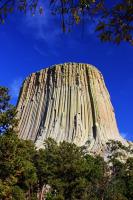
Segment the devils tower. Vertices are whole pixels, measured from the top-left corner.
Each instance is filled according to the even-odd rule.
[[[126,143],[126,142],[120,135],[118,130],[113,107],[111,103],[110,96],[104,82],[103,77],[99,70],[95,67],[89,64],[75,63],[66,63],[53,66],[31,74],[24,82],[20,94],[17,108],[18,110],[18,116],[20,120],[19,125],[19,137],[23,139],[28,139],[34,141],[37,147],[42,149],[44,140],[49,137],[53,138],[58,142],[65,140],[65,141],[72,142],[79,146],[88,145],[88,149],[92,151],[100,151],[108,140],[117,140]]]

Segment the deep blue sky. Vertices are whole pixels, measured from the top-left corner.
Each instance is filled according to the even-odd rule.
[[[101,71],[104,76],[105,82],[110,93],[112,102],[115,109],[115,111],[119,129],[122,135],[131,140],[133,140],[133,90],[133,48],[128,44],[122,44],[118,46],[112,44],[102,43],[98,40],[95,33],[93,24],[85,25],[85,32],[83,33],[81,26],[79,26],[72,31],[72,33],[67,34],[63,34],[60,28],[60,24],[58,20],[52,18],[46,10],[43,16],[34,15],[36,16],[32,17],[29,15],[25,16],[21,15],[10,16],[4,25],[0,25],[0,84],[9,87],[11,91],[10,92],[12,96],[12,102],[15,103],[17,99],[19,90],[22,80],[31,73],[51,65],[66,62],[83,62],[93,64]]]

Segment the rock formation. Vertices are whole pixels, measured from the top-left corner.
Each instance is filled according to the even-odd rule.
[[[107,90],[101,73],[93,66],[88,64],[74,63],[65,63],[46,68],[38,72],[31,74],[24,82],[21,90],[17,108],[18,110],[18,117],[20,118],[19,127],[19,137],[25,139],[29,139],[35,142],[37,148],[42,148],[44,140],[49,137],[53,138],[58,142],[65,140],[65,141],[72,142],[79,146],[86,145],[90,151],[97,152],[103,148],[108,140],[118,140],[125,144],[126,142],[120,135],[117,126],[113,107],[110,100],[110,96]]]

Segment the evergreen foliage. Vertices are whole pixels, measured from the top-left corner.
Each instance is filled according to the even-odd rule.
[[[16,112],[14,107],[10,106],[9,101],[10,97],[9,97],[7,88],[0,87],[0,128],[1,132],[0,141],[0,200],[43,200],[44,198],[47,200],[116,200],[133,200],[133,158],[128,158],[125,162],[119,161],[117,151],[121,148],[128,152],[129,151],[118,142],[110,141],[108,145],[112,152],[112,156],[109,157],[109,163],[105,162],[100,156],[92,156],[84,153],[83,149],[67,142],[56,143],[53,139],[49,138],[44,142],[45,149],[36,150],[34,144],[30,141],[26,141],[19,139],[15,130],[17,122],[15,118]],[[9,115],[6,113],[8,112],[12,113]]]

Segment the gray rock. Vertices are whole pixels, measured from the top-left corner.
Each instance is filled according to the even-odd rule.
[[[20,119],[19,126],[19,137],[25,139],[29,139],[35,142],[37,148],[44,148],[43,143],[46,138],[50,137],[54,139],[58,142],[65,140],[66,141],[74,143],[79,146],[86,146],[89,152],[101,153],[105,145],[108,140],[117,140],[123,142],[121,143],[127,145],[127,143],[120,135],[118,130],[113,107],[110,100],[110,96],[105,85],[102,74],[100,73],[98,69],[91,65],[79,63],[65,63],[46,68],[36,73],[31,74],[24,82],[21,90],[17,108],[18,110],[18,118]]]

